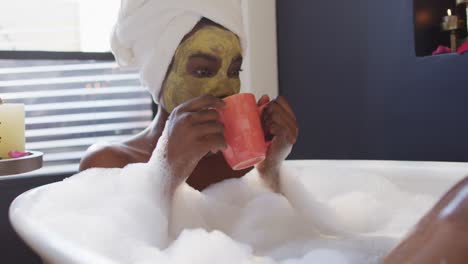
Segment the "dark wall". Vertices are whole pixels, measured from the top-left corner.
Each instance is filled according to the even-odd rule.
[[[290,100],[298,116],[301,133],[291,158],[348,159],[376,159],[468,161],[468,54],[462,56],[452,55],[419,58],[415,56],[412,1],[406,0],[385,1],[381,0],[329,1],[287,0],[277,2],[278,21],[280,93]]]

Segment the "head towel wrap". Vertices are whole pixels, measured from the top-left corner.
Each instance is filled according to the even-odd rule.
[[[111,49],[119,65],[123,67],[137,67],[140,71],[140,78],[142,85],[148,89],[152,95],[154,101],[158,102],[160,92],[165,75],[177,48],[185,35],[191,31],[202,18],[207,18],[223,26],[239,36],[244,51],[246,46],[242,13],[241,0],[122,0],[118,20],[114,27],[111,39]]]

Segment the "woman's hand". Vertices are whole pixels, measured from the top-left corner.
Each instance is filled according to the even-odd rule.
[[[224,135],[224,126],[219,120],[219,115],[215,108],[219,109],[225,106],[225,103],[220,99],[210,95],[205,95],[188,101],[175,108],[169,117],[165,128],[167,135],[166,159],[169,165],[172,174],[177,180],[176,187],[189,177],[201,159],[210,152],[215,153],[226,148],[226,143]]]
[[[265,94],[258,102],[258,106],[268,104],[264,110],[261,118],[263,128],[266,134],[267,139],[273,139],[267,151],[266,158],[263,162],[256,166],[261,176],[274,191],[279,191],[279,172],[281,164],[291,152],[293,146],[297,139],[299,131],[295,115],[286,99],[281,96],[272,101]]]

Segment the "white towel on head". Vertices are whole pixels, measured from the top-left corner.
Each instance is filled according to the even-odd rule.
[[[120,66],[130,66],[139,68],[142,85],[148,88],[155,102],[158,102],[161,88],[168,68],[177,48],[185,35],[191,31],[201,18],[205,17],[223,26],[239,36],[244,51],[246,44],[242,15],[241,0],[122,0],[118,21],[114,27],[111,39],[111,48]]]

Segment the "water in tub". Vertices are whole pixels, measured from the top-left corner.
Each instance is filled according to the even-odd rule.
[[[264,186],[254,171],[240,179],[228,180],[210,187],[201,193],[183,183],[171,198],[166,190],[170,183],[169,171],[160,157],[159,144],[149,164],[132,164],[123,169],[91,169],[47,188],[35,194],[36,202],[24,211],[40,226],[70,241],[76,246],[99,254],[120,263],[280,263],[284,264],[339,263],[379,263],[385,255],[434,202],[434,197],[406,193],[381,176],[361,173],[350,177],[346,172],[331,174],[327,171],[327,177],[320,177],[320,171],[310,174],[285,167],[281,174],[281,194],[274,193]]]

